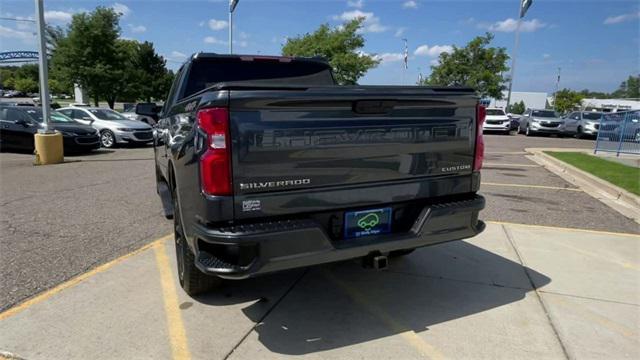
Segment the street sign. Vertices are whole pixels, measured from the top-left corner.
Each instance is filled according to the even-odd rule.
[[[527,11],[532,4],[533,0],[521,0],[520,13],[520,18],[523,18],[525,15]]]

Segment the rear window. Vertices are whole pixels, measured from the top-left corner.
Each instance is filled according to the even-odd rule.
[[[554,111],[542,110],[535,110],[532,112],[532,116],[536,117],[540,117],[553,118],[557,117],[557,115]]]
[[[222,59],[218,58],[202,58],[194,61],[189,71],[187,83],[183,92],[181,98],[188,96],[221,82],[228,82],[245,81],[294,85],[312,85],[316,86],[335,85],[329,65],[320,62],[308,61],[300,61],[282,62],[275,60],[258,60],[244,61],[237,58]]]
[[[505,112],[503,110],[499,109],[487,109],[486,111],[486,115],[505,115]]]

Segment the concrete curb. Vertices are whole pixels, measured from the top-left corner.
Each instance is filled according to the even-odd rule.
[[[625,216],[640,224],[640,197],[595,176],[557,159],[544,153],[544,151],[573,152],[582,152],[591,154],[589,150],[581,149],[553,148],[526,148],[525,151],[531,154],[526,157],[581,189],[586,193],[600,201]]]

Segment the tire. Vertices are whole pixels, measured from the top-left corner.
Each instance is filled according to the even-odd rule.
[[[101,147],[106,148],[112,148],[116,145],[116,140],[115,136],[112,131],[108,130],[103,130],[100,134],[100,143]]]
[[[174,234],[176,251],[178,276],[180,285],[189,296],[193,296],[205,293],[217,287],[222,283],[222,279],[205,274],[198,269],[195,264],[195,256],[189,247],[184,236],[182,221],[178,204],[176,200],[175,190],[173,197],[174,201]]]
[[[527,123],[527,126],[525,130],[525,135],[529,137],[533,136],[534,134],[535,133],[531,130],[530,129],[529,125]]]
[[[408,255],[412,253],[416,250],[415,248],[412,248],[408,249],[404,249],[392,251],[389,254],[390,257],[399,257]]]

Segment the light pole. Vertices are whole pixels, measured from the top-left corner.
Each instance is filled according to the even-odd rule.
[[[519,15],[516,31],[514,49],[512,53],[511,73],[509,81],[508,91],[507,102],[505,110],[509,112],[510,103],[511,99],[513,78],[515,73],[516,58],[519,45],[520,34],[520,30],[522,22],[522,19],[525,15],[529,8],[532,4],[533,0],[520,0]]]
[[[43,0],[35,0],[37,16],[38,37],[39,45],[39,73],[40,87],[41,107],[43,118],[43,127],[34,135],[35,155],[35,164],[39,165],[54,164],[64,162],[63,149],[63,141],[62,134],[51,129],[50,126],[50,103],[48,87],[47,54],[46,47],[44,9]]]
[[[233,13],[239,1],[240,0],[229,0],[229,53],[232,54],[233,52]]]
[[[46,45],[45,30],[44,9],[43,0],[35,0],[36,3],[37,15],[38,40],[39,44],[39,71],[40,91],[41,103],[43,115],[43,133],[50,133],[49,125],[50,119],[50,105],[48,83],[48,77],[47,58]]]

